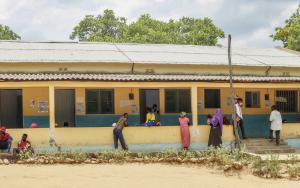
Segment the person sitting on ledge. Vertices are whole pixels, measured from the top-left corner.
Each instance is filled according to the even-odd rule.
[[[148,107],[147,106],[146,113],[147,111],[146,117],[146,121],[144,125],[147,126],[159,126],[161,125],[160,122],[159,123],[156,119],[155,113],[152,112],[152,108]]]
[[[6,132],[6,128],[4,126],[0,128],[0,150],[4,150],[5,151],[6,149],[6,152],[10,153],[11,145],[13,139],[12,138],[9,134],[9,133]]]
[[[15,151],[18,153],[25,152],[29,152],[33,153],[33,149],[30,142],[27,140],[28,136],[27,134],[23,134],[22,137],[21,141],[19,141],[17,150]]]

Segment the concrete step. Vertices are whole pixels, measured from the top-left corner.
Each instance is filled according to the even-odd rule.
[[[251,153],[262,154],[274,154],[289,153],[295,153],[295,149],[289,148],[285,149],[266,149],[260,150],[254,149],[256,150],[249,150],[247,151]]]
[[[254,143],[258,144],[263,143],[268,143],[271,141],[268,139],[244,139],[246,140],[242,140],[242,142],[247,144]],[[285,141],[281,139],[280,142],[284,142]],[[274,140],[275,142],[275,139]]]
[[[259,143],[261,144],[255,143],[246,143],[248,144],[242,143],[242,144],[246,146],[274,146],[275,144],[275,142],[271,142],[267,143]],[[287,146],[289,145],[285,142],[281,142],[280,145],[281,146]]]
[[[10,153],[8,153],[0,152],[0,159],[11,159],[12,158],[12,154]]]
[[[275,149],[290,149],[291,147],[287,145],[282,145],[278,146],[274,145],[269,145],[271,146],[246,146],[246,149],[251,150],[260,150]]]
[[[275,153],[273,154],[284,153],[295,153],[295,149],[292,148],[283,140],[280,141],[280,145],[278,146],[275,145],[275,140],[272,142],[271,143],[269,139],[245,139],[247,140],[243,140],[242,143],[246,150],[253,153],[262,154],[270,154]]]

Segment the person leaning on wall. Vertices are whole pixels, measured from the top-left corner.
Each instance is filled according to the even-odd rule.
[[[118,120],[118,122],[113,124],[113,125],[115,128],[113,129],[114,143],[114,148],[117,149],[118,149],[118,141],[120,141],[121,145],[123,150],[128,150],[128,146],[127,146],[122,132],[124,127],[128,126],[128,113],[124,113],[122,117]]]

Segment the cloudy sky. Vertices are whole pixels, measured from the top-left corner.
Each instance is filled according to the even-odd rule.
[[[25,40],[38,41],[42,40],[61,41],[69,40],[69,35],[72,31],[73,27],[87,14],[97,15],[102,13],[104,9],[113,9],[117,15],[127,17],[129,22],[136,20],[141,14],[148,13],[153,17],[158,19],[165,20],[172,18],[176,19],[185,16],[195,17],[199,18],[208,17],[212,19],[216,25],[222,28],[226,34],[232,34],[234,46],[249,47],[271,47],[281,45],[281,42],[273,42],[269,35],[273,33],[274,28],[283,25],[285,20],[296,10],[300,0],[0,0],[0,24],[4,24],[9,26]],[[226,40],[220,40],[220,44],[226,44]]]

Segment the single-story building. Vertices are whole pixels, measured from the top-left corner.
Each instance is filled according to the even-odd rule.
[[[180,135],[178,125],[178,116],[181,111],[186,111],[192,121],[193,142],[207,142],[210,127],[206,125],[206,118],[208,114],[213,114],[217,108],[221,108],[223,113],[230,118],[231,110],[228,69],[227,48],[216,46],[173,45],[167,44],[137,44],[74,42],[44,42],[0,41],[0,124],[6,126],[16,141],[22,133],[28,133],[32,141],[38,146],[48,145],[49,137],[49,127],[55,128],[55,137],[58,143],[66,145],[91,145],[112,144],[112,124],[125,112],[129,113],[129,127],[124,130],[128,144],[165,144],[180,143]],[[284,126],[282,134],[283,138],[292,138],[300,136],[300,100],[299,96],[300,80],[300,53],[285,49],[277,48],[256,49],[252,48],[233,48],[232,52],[233,74],[235,94],[244,99],[243,111],[247,138],[261,138],[268,136],[270,105],[277,104],[287,122]],[[145,121],[146,106],[158,105],[160,112],[160,119],[162,126],[149,128],[138,126]],[[222,140],[229,141],[233,139],[232,126],[225,126]],[[39,128],[29,128],[32,123],[36,123]]]

